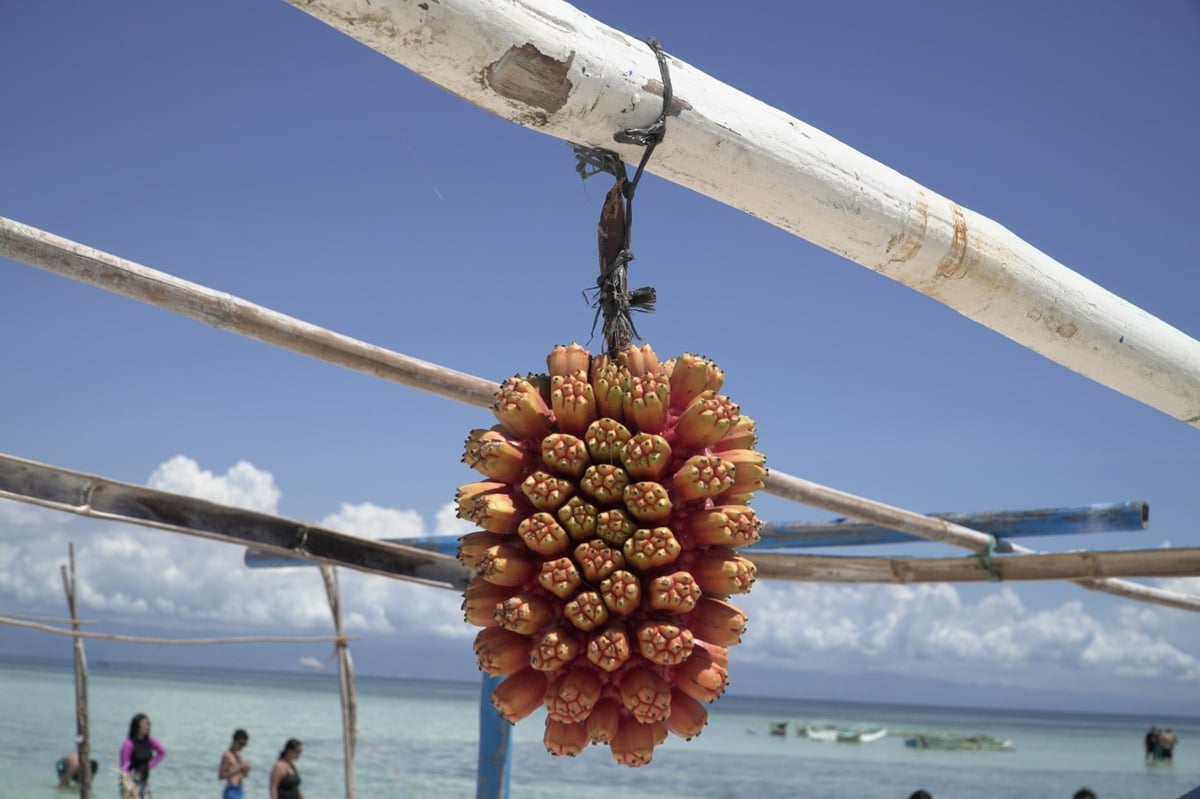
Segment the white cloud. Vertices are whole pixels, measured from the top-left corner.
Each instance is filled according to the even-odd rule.
[[[782,586],[760,584],[738,603],[751,614],[750,630],[741,649],[746,657],[778,665],[788,663],[828,670],[862,670],[868,667],[955,680],[966,669],[974,678],[1016,682],[1018,670],[1082,671],[1161,680],[1200,681],[1200,654],[1196,619],[1184,613],[1169,637],[1156,609],[1118,610],[1109,621],[1088,614],[1081,600],[1071,600],[1051,609],[1030,611],[1013,589],[1005,585],[975,602],[966,602],[952,585],[866,586],[803,584]]]
[[[368,502],[355,505],[342,503],[338,512],[323,519],[320,524],[325,527],[362,537],[378,539],[420,536],[425,530],[421,514],[411,510],[400,510],[381,507]]]
[[[239,461],[222,476],[200,468],[196,461],[183,455],[177,455],[159,466],[150,476],[148,484],[152,488],[196,497],[218,503],[268,513],[275,513],[282,492],[275,486],[273,474],[258,469],[245,461]]]

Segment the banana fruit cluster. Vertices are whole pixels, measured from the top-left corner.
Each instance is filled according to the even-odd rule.
[[[720,696],[728,683],[728,652],[745,631],[746,615],[727,600],[750,589],[756,570],[736,549],[758,542],[761,522],[747,504],[766,476],[765,457],[755,449],[754,422],[721,393],[725,374],[709,360],[689,354],[661,363],[648,345],[628,348],[614,358],[574,345],[555,347],[547,359],[549,373],[510,378],[500,386],[493,409],[499,425],[470,432],[462,461],[487,478],[458,488],[458,515],[481,528],[460,539],[459,559],[478,574],[463,593],[465,620],[482,628],[473,645],[481,670],[505,678],[493,692],[494,707],[512,724],[545,707],[545,746],[552,754],[574,756],[589,744],[607,744],[619,764],[644,766],[669,732],[689,740],[707,724],[706,704]]]

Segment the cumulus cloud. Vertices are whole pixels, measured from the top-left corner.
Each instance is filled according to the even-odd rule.
[[[1195,645],[1196,620],[1182,618],[1178,636],[1164,636],[1164,625],[1154,609],[1122,607],[1107,620],[1090,614],[1080,600],[1071,600],[1049,609],[1029,610],[1012,588],[1004,586],[974,602],[966,602],[954,586],[942,584],[867,586],[803,584],[758,587],[741,602],[755,621],[742,649],[747,657],[773,664],[804,664],[830,670],[862,670],[867,662],[891,671],[952,679],[966,669],[975,678],[1017,683],[1030,668],[1040,673],[1081,671],[1160,680],[1200,681],[1200,648]]]
[[[183,455],[177,455],[159,466],[150,476],[148,484],[151,488],[188,495],[218,503],[266,513],[275,513],[282,492],[276,487],[272,473],[258,469],[248,462],[240,461],[221,475],[202,469],[196,461]]]

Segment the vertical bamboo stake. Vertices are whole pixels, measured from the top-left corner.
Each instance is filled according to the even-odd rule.
[[[74,683],[76,704],[78,775],[81,799],[91,799],[93,774],[91,769],[87,688],[87,667],[82,638],[76,634],[73,638],[74,666]],[[60,567],[67,602],[72,621],[72,629],[76,632],[80,631],[80,621],[77,613],[76,596],[76,578],[74,548],[72,542],[69,546],[69,567]]]
[[[356,698],[352,663],[347,642],[344,636],[340,592],[336,570],[328,565],[321,565],[320,568],[332,614],[337,638],[336,647],[338,664],[339,691],[341,703],[343,734],[345,799],[354,799],[354,761],[356,745]]]

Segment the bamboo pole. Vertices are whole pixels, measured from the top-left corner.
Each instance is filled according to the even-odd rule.
[[[342,719],[344,764],[344,783],[346,799],[354,799],[355,793],[354,766],[357,735],[357,719],[356,696],[353,667],[346,638],[344,636],[340,589],[336,569],[322,563],[320,571],[330,606],[337,638],[336,647],[338,666],[339,693]]]
[[[0,454],[0,496],[82,516],[123,522],[225,542],[253,546],[314,561],[350,566],[361,571],[459,590],[470,580],[471,573],[451,557],[413,548],[358,537],[293,520],[103,478]]]
[[[82,620],[41,615],[37,614],[7,613],[2,614],[9,618],[61,624],[70,624],[77,623],[81,625],[93,625],[99,623],[93,620]]]
[[[21,627],[54,634],[99,640],[107,640],[128,643],[159,645],[191,646],[225,644],[270,643],[323,643],[336,642],[339,638],[327,636],[251,636],[187,639],[169,639],[106,633],[75,631],[14,618],[0,613],[0,625]],[[359,636],[351,636],[345,640],[359,640]]]
[[[120,258],[0,216],[0,255],[201,321],[216,328],[229,331],[314,358],[476,406],[491,404],[497,384],[379,347],[328,330],[241,299]]]
[[[981,555],[988,555],[992,552],[1034,554],[1033,550],[1008,541],[993,542],[991,537],[942,519],[934,519],[778,472],[772,471],[765,480],[768,489],[780,496],[810,505],[875,523],[879,525],[972,550]],[[1085,588],[1184,610],[1200,611],[1200,597],[1132,583],[1111,577],[1073,582]],[[982,547],[977,544],[980,535],[989,542]]]
[[[750,214],[905,285],[1068,368],[1195,426],[1200,426],[1200,342],[1062,265],[992,220],[961,206],[800,120],[720,82],[675,57],[668,58],[674,98],[664,141],[647,167],[650,172]],[[614,150],[635,164],[642,150],[613,141],[614,132],[654,122],[661,109],[662,85],[656,57],[645,43],[603,24],[560,0],[497,3],[492,0],[445,0],[421,4],[410,0],[288,0],[291,4],[485,111],[564,141]]]
[[[1149,505],[1143,501],[1099,504],[1081,507],[959,513],[930,513],[923,516],[941,519],[1003,539],[1032,536],[1050,536],[1145,530],[1149,521]],[[762,540],[755,545],[754,550],[829,547],[909,543],[923,539],[882,526],[857,521],[843,517],[828,521],[804,522],[766,522],[760,532]],[[398,542],[419,546],[416,539],[399,539]]]
[[[70,542],[68,566],[60,569],[68,609],[72,620],[73,643],[74,679],[77,730],[76,737],[78,764],[78,781],[81,799],[91,799],[94,776],[91,768],[90,747],[88,689],[88,672],[76,602],[76,577],[74,545]]]
[[[741,553],[755,563],[758,577],[786,581],[868,583],[983,582],[998,578],[1003,581],[1070,580],[1100,579],[1116,574],[1127,576],[1149,578],[1200,576],[1200,546],[1191,548],[1138,550],[1106,552],[1077,551],[1058,553],[996,556],[986,565],[976,557],[928,558],[856,557],[807,555],[748,551]],[[1193,599],[1193,609],[1200,612],[1200,597]]]

